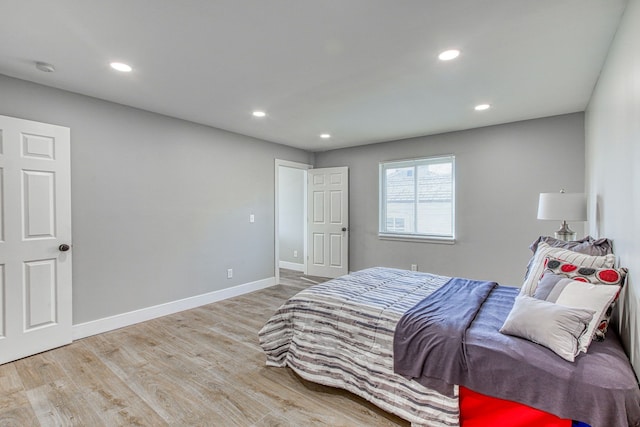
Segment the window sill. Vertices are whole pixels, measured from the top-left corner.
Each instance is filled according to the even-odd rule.
[[[387,240],[404,241],[425,243],[446,244],[454,245],[456,241],[455,238],[447,237],[422,236],[416,235],[406,235],[383,233],[379,233],[378,236],[380,240]]]

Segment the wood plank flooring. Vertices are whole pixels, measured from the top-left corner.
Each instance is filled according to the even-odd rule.
[[[306,278],[291,270],[281,270],[281,285],[77,341],[70,345],[0,366],[0,426],[357,426],[409,426],[407,422],[383,411],[348,392],[307,382],[294,374],[290,369],[266,367],[264,355],[258,344],[257,332],[279,306],[288,298],[307,286],[325,279]]]

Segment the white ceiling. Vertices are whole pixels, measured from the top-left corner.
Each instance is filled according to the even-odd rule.
[[[627,0],[119,0],[0,0],[0,74],[11,76],[291,146],[317,151],[445,132],[585,110]],[[437,60],[438,53],[450,47],[462,50],[461,57],[448,63]],[[123,61],[134,67],[133,73],[121,74],[108,68],[111,61]],[[35,69],[35,61],[51,62],[57,70],[52,74]],[[492,109],[478,113],[472,108],[478,103],[491,103]],[[257,108],[268,112],[264,119],[253,118],[251,112]],[[318,137],[325,131],[333,136],[327,141]]]

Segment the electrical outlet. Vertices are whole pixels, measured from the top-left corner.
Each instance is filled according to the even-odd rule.
[[[252,223],[256,222],[255,221],[255,216],[254,214],[250,214],[249,218],[249,222]]]
[[[418,271],[418,267],[417,264],[411,264],[411,271]]]
[[[233,269],[229,268],[228,270],[227,268],[227,278],[230,279],[233,277]]]
[[[296,258],[298,257],[298,252],[299,251],[295,250],[293,252],[293,257]]]

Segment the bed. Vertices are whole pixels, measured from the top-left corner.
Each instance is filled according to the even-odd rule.
[[[267,366],[288,367],[305,379],[325,385],[345,389],[410,422],[414,426],[486,426],[488,402],[494,403],[491,425],[508,425],[495,423],[506,406],[494,404],[505,398],[519,411],[517,417],[524,417],[525,425],[571,426],[571,419],[587,423],[593,427],[640,426],[640,393],[631,367],[615,334],[610,330],[605,341],[592,343],[587,354],[579,355],[574,363],[565,362],[546,348],[521,338],[500,334],[501,345],[508,351],[498,355],[498,363],[491,363],[493,356],[480,352],[476,355],[463,353],[462,357],[477,358],[480,374],[472,378],[467,385],[421,375],[398,373],[394,361],[394,335],[399,322],[422,301],[429,301],[451,287],[452,278],[432,274],[377,267],[357,272],[307,288],[290,299],[272,316],[259,333],[260,343],[267,356]],[[490,297],[472,317],[474,322],[479,319],[478,336],[463,338],[479,347],[486,341],[486,330],[499,328],[520,293],[519,289],[491,284],[487,293]],[[514,370],[503,363],[509,358],[524,359],[534,352],[537,363],[548,358],[561,368],[552,381],[559,381],[560,387],[541,387],[548,382],[538,375],[541,371]],[[480,385],[485,377],[503,378],[497,393],[492,394]],[[507,417],[515,420],[512,406]],[[525,394],[514,392],[519,388],[529,391]],[[468,281],[473,288],[476,282]]]

